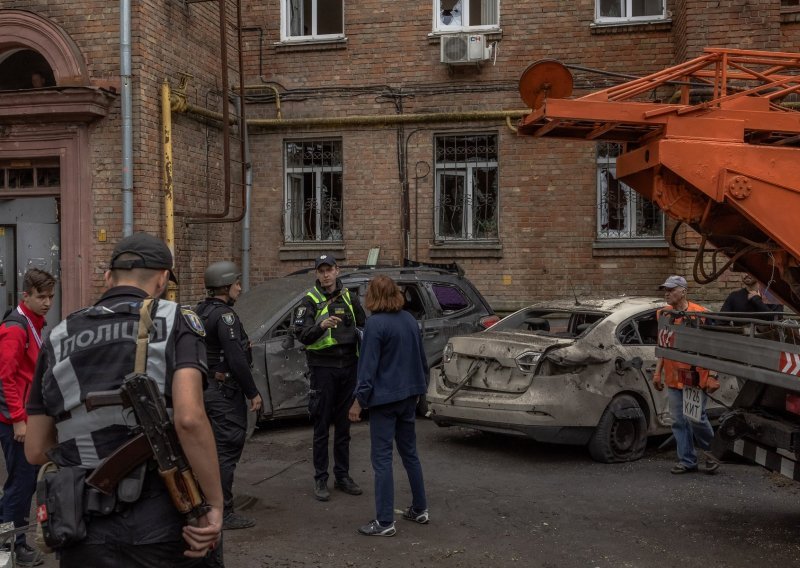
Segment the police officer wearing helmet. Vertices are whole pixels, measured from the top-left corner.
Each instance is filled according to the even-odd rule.
[[[79,510],[86,522],[86,536],[81,541],[60,550],[60,567],[119,568],[149,566],[196,566],[218,540],[221,531],[223,501],[213,435],[202,404],[203,380],[207,370],[202,323],[194,313],[166,300],[155,300],[150,310],[153,326],[146,348],[146,374],[154,380],[172,416],[179,442],[211,509],[195,526],[188,526],[171,501],[166,485],[155,468],[146,463],[129,474],[111,495],[114,505],[103,506],[91,499],[88,487],[80,493],[84,502],[74,498],[69,506]],[[50,459],[63,469],[92,470],[137,434],[135,419],[120,407],[110,406],[89,412],[84,403],[87,393],[119,388],[125,376],[134,372],[141,310],[146,300],[162,296],[172,275],[172,254],[163,241],[143,232],[122,239],[114,250],[105,281],[108,289],[95,305],[72,313],[56,327],[42,345],[27,408],[29,415],[24,454],[31,464],[44,464]]]
[[[204,281],[209,296],[196,306],[196,312],[206,325],[206,343],[208,354],[209,380],[204,396],[206,411],[211,421],[217,446],[224,499],[224,512],[223,529],[228,530],[248,528],[255,525],[255,521],[234,512],[232,491],[235,468],[242,454],[246,437],[248,401],[250,411],[257,412],[262,408],[262,399],[255,385],[250,368],[252,361],[249,340],[237,315],[232,308],[242,289],[240,279],[241,273],[232,261],[220,261],[212,264],[205,270]]]
[[[358,351],[358,327],[364,326],[366,317],[356,294],[350,294],[339,278],[339,268],[333,255],[329,253],[318,256],[315,261],[316,285],[309,290],[295,312],[294,325],[298,340],[305,345],[310,375],[309,412],[314,426],[313,459],[315,470],[314,496],[319,501],[329,501],[330,495],[327,485],[329,460],[328,443],[330,426],[334,425],[334,487],[348,494],[359,495],[363,492],[349,475],[350,422],[348,412],[354,396]]]

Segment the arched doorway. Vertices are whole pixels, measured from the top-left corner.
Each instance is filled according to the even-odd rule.
[[[92,248],[92,194],[89,134],[88,124],[106,116],[115,95],[92,85],[82,55],[76,45],[57,24],[32,12],[16,10],[0,10],[0,276],[0,308],[15,303],[21,292],[21,279],[26,269],[36,267],[52,272],[59,280],[61,310],[52,310],[49,319],[56,321],[63,315],[89,302]]]

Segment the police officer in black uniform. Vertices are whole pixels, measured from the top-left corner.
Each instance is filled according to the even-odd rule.
[[[299,341],[305,345],[310,375],[309,412],[314,426],[313,457],[315,472],[314,496],[318,500],[327,502],[331,496],[327,487],[329,461],[328,444],[330,425],[334,425],[334,487],[350,495],[360,495],[362,491],[349,475],[350,423],[348,419],[348,412],[354,396],[358,351],[358,327],[363,327],[366,317],[357,295],[349,293],[339,278],[339,268],[333,255],[329,253],[316,257],[315,264],[317,280],[315,286],[309,290],[295,312],[294,323],[295,332]]]
[[[134,372],[139,312],[145,299],[161,296],[172,276],[172,255],[163,241],[144,232],[122,239],[115,249],[105,279],[108,289],[94,306],[74,312],[54,328],[42,347],[27,408],[29,417],[25,448],[26,459],[33,464],[44,464],[50,459],[62,468],[93,469],[135,434],[133,415],[113,405],[88,412],[84,403],[87,393],[118,388],[126,375]],[[155,566],[197,566],[221,534],[223,501],[213,435],[202,404],[203,378],[206,373],[205,348],[201,337],[205,332],[198,316],[170,301],[156,299],[150,313],[154,324],[147,347],[146,374],[154,379],[172,413],[178,439],[211,509],[195,526],[188,526],[175,508],[153,462],[129,475],[117,488],[112,505],[95,506],[87,487],[84,506],[76,514],[86,513],[87,535],[82,541],[59,551],[61,567],[113,568]]]
[[[255,525],[255,521],[234,512],[232,491],[235,468],[242,454],[246,438],[248,399],[250,411],[257,412],[262,408],[262,399],[255,385],[251,372],[252,357],[248,338],[238,317],[232,307],[241,293],[241,273],[233,262],[222,261],[211,264],[206,270],[204,279],[208,297],[196,306],[196,313],[205,322],[209,372],[208,385],[204,394],[206,411],[211,421],[217,446],[224,499],[223,529],[228,530],[249,528]]]

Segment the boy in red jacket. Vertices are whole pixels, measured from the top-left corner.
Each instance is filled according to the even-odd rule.
[[[26,526],[36,483],[37,468],[29,464],[24,455],[24,445],[27,417],[25,409],[42,340],[42,331],[45,324],[45,316],[49,310],[53,299],[56,280],[51,274],[38,269],[30,269],[24,274],[22,300],[17,307],[10,311],[0,325],[0,438],[7,471],[7,477],[0,500],[0,522],[14,521],[15,527]],[[15,552],[17,566],[34,566],[43,563],[41,552],[27,544],[24,532],[16,536]]]

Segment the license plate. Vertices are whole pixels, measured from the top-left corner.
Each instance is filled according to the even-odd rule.
[[[698,388],[684,386],[683,391],[683,412],[685,417],[695,423],[700,423],[702,416],[702,408],[704,392]]]

